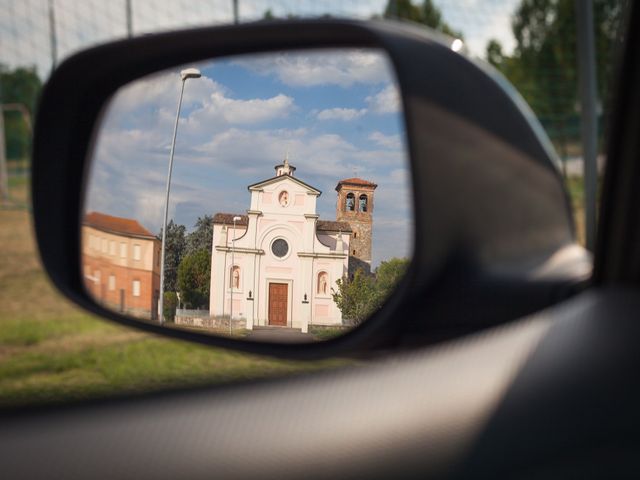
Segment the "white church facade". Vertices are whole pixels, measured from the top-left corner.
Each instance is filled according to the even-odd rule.
[[[363,215],[371,219],[374,184],[360,179],[352,179],[371,186],[344,185],[343,181],[338,183],[337,221],[322,221],[316,211],[317,201],[322,192],[294,176],[295,167],[286,160],[276,167],[275,177],[248,186],[251,196],[250,205],[245,214],[216,213],[213,219],[213,239],[211,268],[210,315],[243,321],[249,330],[257,326],[274,326],[295,328],[307,333],[310,325],[327,326],[343,324],[342,316],[332,297],[332,290],[337,291],[337,281],[349,274],[350,262],[363,262],[352,254],[357,252],[352,245],[363,242],[352,239],[355,233],[350,221],[343,221],[345,210],[362,210],[362,203],[352,202],[356,192],[351,193],[347,203],[345,187],[365,189],[371,197]],[[361,227],[357,220],[355,216],[357,230]],[[370,234],[368,253],[370,257]]]

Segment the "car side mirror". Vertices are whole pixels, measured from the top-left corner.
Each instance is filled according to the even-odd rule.
[[[574,291],[591,274],[589,255],[576,244],[571,210],[551,145],[525,103],[494,70],[457,52],[460,43],[414,27],[386,22],[320,20],[257,23],[230,27],[214,27],[155,35],[100,46],[70,57],[52,75],[43,92],[35,130],[32,190],[36,233],[43,263],[57,287],[76,303],[111,320],[151,332],[214,345],[293,358],[314,358],[403,344],[424,344],[511,320],[546,306]],[[207,184],[213,192],[241,183],[251,191],[250,205],[229,213],[223,200],[210,211],[213,240],[209,252],[210,298],[197,300],[188,287],[174,288],[188,306],[211,306],[204,321],[167,322],[166,303],[166,234],[170,230],[168,201],[150,201],[154,212],[143,222],[132,206],[163,195],[132,195],[166,177],[167,148],[150,135],[147,151],[137,146],[118,156],[112,152],[124,146],[125,132],[137,134],[140,117],[151,111],[128,109],[145,94],[164,94],[158,85],[168,77],[173,101],[178,90],[202,77],[210,83],[201,93],[216,109],[214,119],[230,114],[233,100],[211,84],[215,70],[240,92],[248,78],[268,80],[277,66],[282,84],[299,73],[301,59],[316,58],[309,82],[322,77],[336,83],[337,77],[322,70],[332,59],[350,57],[367,64],[374,83],[351,94],[366,98],[388,87],[402,108],[394,131],[381,124],[378,141],[399,142],[398,154],[374,168],[377,159],[352,149],[361,171],[375,172],[382,181],[395,170],[406,169],[404,220],[385,233],[396,240],[398,256],[408,258],[391,282],[375,269],[375,254],[357,252],[380,231],[359,224],[372,215],[375,181],[335,171],[337,196],[338,214],[320,227],[315,203],[322,190],[296,176],[287,155],[275,167],[273,177],[245,183],[242,175]],[[279,325],[306,332],[314,324],[343,327],[352,297],[335,297],[336,288],[362,274],[386,291],[380,301],[363,316],[366,321],[352,323],[325,342],[288,340],[287,336],[234,335],[234,331]],[[366,110],[319,103],[324,95],[316,91],[307,107],[318,119],[325,106],[330,120],[366,115]],[[228,154],[208,165],[207,175],[217,175],[232,164],[239,173],[241,161]],[[258,221],[299,221],[288,215],[300,215],[300,225],[283,234]],[[142,157],[156,147],[163,160],[156,175]],[[403,200],[389,191],[375,199],[377,209]],[[377,120],[361,125],[361,135],[372,139]],[[172,163],[181,110],[178,106],[170,152]],[[247,118],[247,102],[234,110],[236,118]],[[156,120],[167,113],[155,103],[150,114]],[[125,174],[140,181],[120,191]],[[291,97],[272,95],[274,102],[292,103]],[[354,72],[343,81],[364,83]],[[233,77],[232,65],[244,70],[243,77]],[[189,146],[196,150],[204,145],[202,137]],[[290,265],[275,264],[290,258],[301,259]],[[192,113],[204,103],[187,106]],[[251,241],[236,243],[245,233]],[[360,260],[365,268],[351,268]]]

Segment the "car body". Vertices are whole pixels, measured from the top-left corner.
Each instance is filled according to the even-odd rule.
[[[196,30],[134,40],[79,54],[61,67],[46,87],[36,134],[33,208],[44,262],[55,283],[74,301],[114,321],[178,338],[289,358],[319,358],[333,355],[376,356],[368,365],[292,378],[17,413],[2,420],[2,467],[9,477],[244,478],[528,477],[589,477],[612,474],[636,474],[639,389],[634,378],[640,355],[636,344],[640,331],[636,313],[640,305],[636,202],[639,103],[640,52],[626,49],[610,136],[610,146],[593,275],[589,276],[591,258],[577,245],[567,197],[549,151],[521,108],[489,73],[439,43],[409,28],[325,20]],[[159,329],[104,310],[84,293],[79,280],[77,231],[86,157],[93,126],[105,100],[122,83],[180,61],[231,53],[323,46],[372,45],[384,48],[394,61],[403,93],[416,197],[416,252],[408,274],[382,310],[356,331],[322,345],[264,345]],[[93,76],[71,87],[65,80],[89,63],[97,64]],[[463,170],[464,202],[451,201],[452,181]],[[55,167],[44,162],[44,152],[56,151],[64,161]],[[505,174],[511,179],[521,174],[529,184],[501,182]],[[640,8],[632,9],[632,26],[640,23]],[[481,158],[495,158],[495,164],[477,164]],[[438,141],[429,141],[423,131],[428,128]],[[628,45],[639,35],[631,28]],[[435,74],[428,66],[436,64],[442,69]],[[472,222],[480,211],[484,222]]]

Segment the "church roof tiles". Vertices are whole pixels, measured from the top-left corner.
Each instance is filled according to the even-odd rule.
[[[248,226],[248,215],[237,214],[227,213],[216,213],[213,218],[213,224],[220,224],[233,225],[233,217],[240,217],[240,221],[236,222],[237,226]]]
[[[351,227],[348,222],[322,220],[318,220],[316,224],[316,230],[319,231],[340,232],[347,233],[353,232],[352,231]]]
[[[355,177],[344,179],[339,181],[336,187],[337,191],[341,185],[348,185],[361,186],[370,187],[375,189],[378,185],[374,183],[357,177]]]

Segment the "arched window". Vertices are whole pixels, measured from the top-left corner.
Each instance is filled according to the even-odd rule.
[[[355,196],[353,193],[349,193],[346,197],[346,201],[345,206],[346,211],[354,211],[355,209]]]
[[[240,287],[240,267],[236,266],[233,266],[230,271],[230,288],[239,289]]]
[[[365,194],[361,194],[359,198],[359,211],[363,212],[367,212],[367,208],[368,206],[367,204],[368,200],[366,195]]]
[[[317,294],[322,295],[327,295],[329,291],[328,273],[327,275],[327,273],[323,271],[318,273],[317,290]]]

